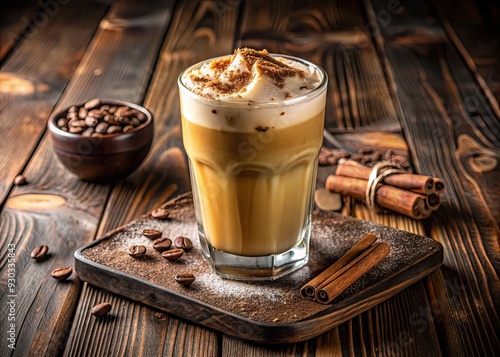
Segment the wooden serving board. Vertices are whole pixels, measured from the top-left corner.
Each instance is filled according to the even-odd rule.
[[[185,194],[163,205],[171,211],[168,220],[161,221],[146,215],[110,233],[75,252],[76,268],[80,278],[92,284],[175,315],[234,336],[257,342],[272,343],[291,343],[310,339],[330,329],[380,303],[422,278],[439,267],[443,260],[442,245],[429,238],[329,212],[315,212],[313,216],[310,259],[306,266],[291,274],[275,281],[253,283],[228,280],[219,278],[204,260],[201,254],[191,193]],[[386,258],[352,285],[329,305],[324,305],[302,298],[299,291],[300,287],[329,266],[367,233],[374,233],[391,246],[391,251]],[[195,247],[176,262],[169,262],[151,247],[152,242],[141,234],[143,229],[160,229],[164,236],[174,238],[181,235],[191,238]],[[130,257],[127,253],[128,246],[141,243],[148,248],[145,258],[139,260]],[[181,286],[173,279],[176,275],[185,272],[193,273],[197,280],[188,287]]]

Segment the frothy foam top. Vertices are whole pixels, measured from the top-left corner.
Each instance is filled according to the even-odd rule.
[[[184,118],[199,125],[221,131],[232,132],[258,132],[288,127],[310,119],[324,110],[326,98],[326,74],[318,67],[305,61],[291,57],[273,57],[266,50],[260,51],[245,48],[236,50],[232,55],[211,60],[187,70],[179,79],[181,83],[180,98],[181,111]]]
[[[208,62],[184,75],[182,79],[184,85],[194,93],[208,98],[231,101],[241,101],[268,102],[286,100],[306,94],[318,86],[321,81],[320,75],[317,70],[301,63],[283,58],[269,56],[267,50],[258,51],[253,49],[244,48],[235,50],[233,55]]]

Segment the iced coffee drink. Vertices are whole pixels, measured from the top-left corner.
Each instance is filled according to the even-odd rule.
[[[239,279],[254,280],[273,279],[290,272],[305,264],[308,256],[312,200],[317,164],[317,156],[322,143],[327,78],[323,70],[313,64],[293,57],[274,55],[251,49],[239,49],[232,55],[205,61],[188,68],[179,78],[180,97],[184,146],[188,155],[201,245],[206,258],[221,276]]]

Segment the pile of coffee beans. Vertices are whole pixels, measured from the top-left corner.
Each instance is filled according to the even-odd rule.
[[[189,238],[182,236],[172,239],[166,237],[162,237],[163,232],[155,229],[144,229],[142,233],[144,237],[149,238],[152,242],[152,248],[157,252],[165,259],[172,262],[179,260],[183,255],[186,252],[190,251],[193,247],[193,243]],[[133,245],[128,248],[128,253],[132,258],[139,259],[144,258],[148,251],[145,245]],[[191,274],[184,275],[175,277],[175,280],[180,284],[184,286],[188,286],[195,280],[195,276]],[[168,216],[164,211],[161,215]]]
[[[400,169],[411,173],[411,165],[408,157],[406,156],[396,154],[392,149],[385,150],[375,150],[369,147],[362,147],[358,149],[358,154],[351,154],[343,149],[330,149],[322,146],[318,158],[318,164],[321,166],[334,166],[340,164],[346,160],[354,161],[367,166],[371,167],[382,160],[387,161],[396,166]]]
[[[108,134],[125,133],[135,129],[147,120],[147,116],[142,112],[136,109],[125,106],[103,104],[99,98],[90,100],[81,106],[71,106],[68,111],[65,117],[57,119],[56,125],[60,129],[72,133],[80,134],[87,137],[99,137]]]

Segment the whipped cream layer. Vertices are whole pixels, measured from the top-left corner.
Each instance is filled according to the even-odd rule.
[[[233,56],[216,59],[206,63],[183,76],[183,84],[194,93],[208,98],[231,101],[248,101],[261,102],[282,101],[306,94],[319,85],[321,81],[320,72],[302,63],[278,57],[271,57],[266,50],[261,51],[245,48],[236,50]]]
[[[200,125],[223,131],[249,132],[254,131],[266,131],[270,129],[287,127],[304,121],[324,110],[326,95],[325,75],[319,68],[304,61],[281,57],[272,57],[266,50],[260,51],[245,48],[236,50],[233,55],[208,61],[185,72],[180,79],[185,88],[181,88],[181,109],[185,118]],[[307,95],[323,84],[322,90],[314,95]],[[190,95],[186,92],[192,92],[198,96]]]

